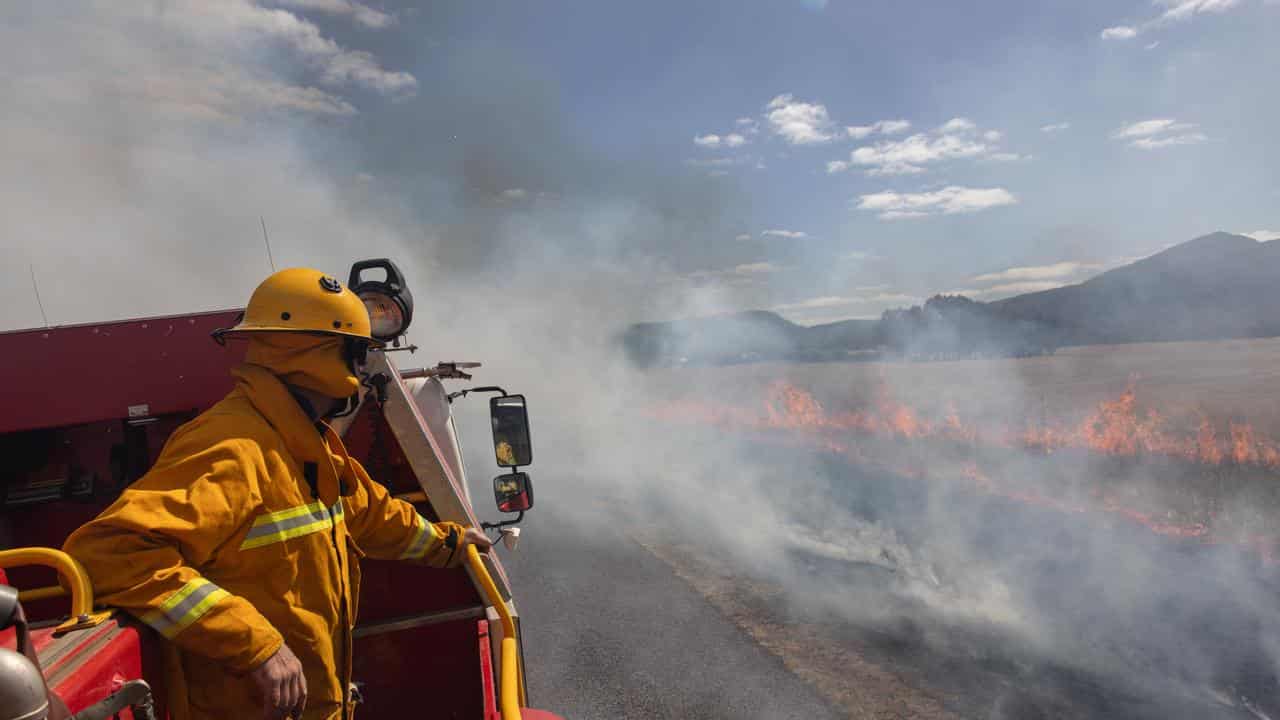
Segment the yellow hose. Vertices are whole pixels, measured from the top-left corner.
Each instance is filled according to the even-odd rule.
[[[94,601],[92,588],[87,573],[80,563],[66,553],[56,549],[39,547],[30,547],[0,551],[0,568],[35,565],[53,568],[69,587],[71,595],[71,614],[73,618],[91,613]],[[20,595],[21,599],[41,599],[61,595],[52,588],[39,588]]]
[[[501,641],[499,707],[502,720],[520,720],[520,689],[518,647],[515,625],[509,609],[498,590],[474,545],[467,545],[468,563],[473,575],[478,579],[485,594],[488,603],[495,607],[500,617],[503,630],[503,637]]]

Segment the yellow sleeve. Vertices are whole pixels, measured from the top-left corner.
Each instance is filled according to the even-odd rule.
[[[356,542],[369,557],[380,559],[399,559],[422,563],[434,567],[456,567],[464,561],[464,554],[458,551],[464,529],[461,525],[450,522],[432,523],[418,513],[411,503],[391,497],[384,486],[372,480],[358,462],[352,457],[351,462],[359,484],[353,494],[347,498],[348,506],[347,520],[349,529]]]
[[[186,650],[224,663],[233,671],[244,673],[272,656],[283,642],[279,633],[247,600],[231,594],[207,579],[196,569],[208,563],[216,549],[232,536],[260,502],[257,477],[266,470],[258,445],[240,438],[210,444],[200,440],[200,432],[179,433],[169,441],[155,467],[127,489],[109,508],[70,535],[63,548],[86,567],[99,603],[125,609]]]

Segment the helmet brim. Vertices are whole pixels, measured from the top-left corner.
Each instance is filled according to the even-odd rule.
[[[220,344],[225,344],[226,338],[239,337],[257,333],[285,333],[348,338],[364,340],[374,347],[385,347],[386,342],[370,336],[338,330],[326,330],[302,329],[294,327],[253,326],[237,325],[230,328],[215,329],[210,336]]]

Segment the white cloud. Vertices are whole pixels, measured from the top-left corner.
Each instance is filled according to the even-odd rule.
[[[855,149],[849,156],[852,164],[870,167],[869,175],[891,175],[918,174],[924,172],[923,165],[941,161],[975,157],[988,152],[988,146],[981,141],[955,134],[928,135],[922,133],[910,136],[900,141],[885,141],[872,146],[866,146]]]
[[[140,6],[130,9],[144,19],[159,20],[193,40],[237,43],[262,38],[287,46],[303,60],[317,69],[323,82],[330,85],[359,85],[386,95],[407,96],[416,92],[417,80],[408,72],[384,70],[372,53],[349,49],[322,35],[317,25],[286,10],[260,7],[247,0],[224,0],[218,3],[209,3],[198,0],[174,0],[164,5],[163,12],[157,15]]]
[[[910,129],[911,123],[906,120],[883,120],[867,126],[847,126],[845,130],[847,135],[854,139],[863,139],[877,133],[888,135],[900,134]]]
[[[726,157],[718,157],[716,158],[698,158],[686,160],[686,164],[695,167],[724,168],[742,163],[742,158]]]
[[[1207,141],[1208,137],[1204,134],[1199,132],[1193,132],[1180,135],[1174,135],[1157,138],[1140,138],[1130,143],[1133,147],[1146,150],[1153,150],[1168,147],[1197,144]]]
[[[120,74],[114,89],[121,97],[140,104],[158,114],[171,114],[186,119],[223,122],[236,122],[249,115],[267,112],[293,112],[321,116],[340,117],[358,114],[356,108],[345,99],[317,88],[291,85],[267,76],[255,69],[228,64],[216,67],[175,64],[161,68],[149,68],[144,79],[141,74]]]
[[[1004,152],[997,152],[986,156],[982,159],[991,162],[1005,163],[1012,162],[1016,162],[1030,160],[1031,156],[1021,155],[1016,153]]]
[[[748,233],[743,233],[739,234],[735,237],[735,240],[740,241],[749,241],[754,237]]]
[[[1197,144],[1208,140],[1207,135],[1197,129],[1198,125],[1191,123],[1181,123],[1171,118],[1161,118],[1137,122],[1120,127],[1110,135],[1115,140],[1130,140],[1130,146],[1141,149],[1150,150],[1174,146]]]
[[[1153,50],[1160,45],[1160,41],[1154,41],[1144,46],[1144,50]]]
[[[764,230],[761,234],[762,237],[777,237],[789,239],[802,239],[808,237],[808,233],[801,231],[796,231],[781,229]]]
[[[417,80],[407,72],[390,72],[381,68],[375,57],[370,52],[344,50],[330,57],[326,61],[322,76],[325,82],[332,85],[349,84],[357,84],[387,95],[409,96],[416,92]]]
[[[981,158],[1007,162],[1026,158],[1017,154],[999,151],[998,144],[1004,134],[997,130],[980,131],[975,123],[967,118],[956,117],[931,132],[917,133],[900,140],[883,140],[873,145],[859,147],[851,152],[848,160],[829,161],[826,165],[827,174],[833,174],[846,171],[855,166],[867,167],[866,174],[870,176],[907,175],[924,173],[927,165],[951,160]]]
[[[1041,132],[1048,133],[1055,133],[1067,130],[1071,127],[1069,122],[1060,122],[1062,123],[1051,124],[1040,127]]]
[[[305,11],[313,11],[350,17],[358,23],[372,29],[383,29],[395,23],[395,17],[389,14],[352,0],[271,0],[270,4],[294,8]]]
[[[1280,240],[1280,230],[1256,230],[1249,232],[1241,233],[1241,234],[1263,242],[1275,240]]]
[[[906,293],[894,291],[887,286],[875,286],[866,288],[854,288],[852,294],[821,296],[775,305],[771,309],[796,322],[830,322],[858,318],[872,319],[878,317],[883,310],[893,307],[907,306],[921,303],[924,299]]]
[[[1187,19],[1197,14],[1214,13],[1222,13],[1238,5],[1240,0],[1155,0],[1156,4],[1168,8],[1157,21],[1174,21]]]
[[[959,294],[974,298],[994,299],[1028,293],[1039,292],[1062,287],[1070,283],[1062,281],[1024,281],[1001,284],[986,288],[958,290],[947,294]]]
[[[802,310],[837,307],[841,307],[856,304],[861,304],[867,302],[861,298],[837,296],[822,296],[791,303],[787,303],[774,306],[774,311],[783,311]]]
[[[516,201],[525,199],[528,195],[527,191],[522,188],[513,188],[502,191],[501,195],[502,199],[509,201]]]
[[[1150,136],[1173,129],[1178,125],[1174,119],[1165,118],[1140,121],[1123,126],[1112,133],[1112,137],[1116,139],[1123,139]]]
[[[782,94],[772,99],[766,107],[766,117],[774,133],[793,145],[819,144],[831,141],[834,137],[831,120],[825,105],[798,101],[790,94]]]
[[[984,274],[973,277],[972,281],[978,283],[997,283],[1017,281],[1043,281],[1074,277],[1083,272],[1095,270],[1101,267],[1097,264],[1072,261],[1064,261],[1051,264],[1038,266],[1016,267],[993,273]]]
[[[976,130],[976,126],[971,120],[961,117],[957,117],[950,120],[939,128],[940,132],[945,133],[962,133]]]
[[[722,147],[733,148],[740,147],[748,142],[746,137],[738,133],[730,133],[723,135],[713,133],[709,133],[704,135],[695,136],[693,142],[700,147],[713,149]]]
[[[734,286],[745,286],[759,283],[765,275],[777,272],[780,268],[773,263],[763,261],[759,262],[740,264],[728,269],[706,270],[699,270],[686,274],[686,278],[700,284],[712,284]]]
[[[1106,28],[1101,33],[1102,39],[1117,39],[1124,40],[1131,39],[1153,28],[1172,23],[1188,20],[1198,15],[1214,13],[1218,15],[1240,5],[1240,0],[1153,0],[1153,4],[1165,9],[1160,15],[1137,26],[1119,26]],[[1154,48],[1155,44],[1146,46],[1148,50]]]
[[[881,132],[888,135],[899,134],[910,129],[911,123],[906,120],[887,120],[877,123]]]
[[[173,0],[160,8],[151,3],[112,3],[99,5],[94,16],[102,43],[112,43],[92,59],[112,82],[84,88],[80,73],[61,73],[56,81],[44,80],[42,93],[63,103],[77,103],[108,90],[117,100],[172,120],[235,123],[256,115],[282,112],[337,117],[356,115],[358,109],[339,93],[348,86],[357,86],[395,97],[413,95],[418,81],[409,73],[384,70],[372,54],[347,48],[323,36],[316,25],[285,9],[260,7],[247,0],[223,0],[219,3]],[[276,50],[274,63],[260,61],[265,49]],[[309,76],[330,87],[323,89],[302,83]],[[185,50],[170,52],[159,46],[166,42]],[[131,38],[117,44],[117,35]]]
[[[734,267],[733,272],[738,275],[756,275],[773,273],[777,271],[777,266],[768,262],[759,262],[755,263],[743,264]]]
[[[920,298],[903,293],[885,292],[877,292],[863,296],[822,296],[791,303],[787,303],[774,306],[775,311],[807,310],[873,304],[886,304],[899,303],[908,304],[918,302]]]
[[[901,193],[889,191],[860,195],[857,209],[880,212],[879,217],[884,220],[916,218],[939,214],[966,214],[1018,203],[1016,197],[1004,188],[971,188],[959,186],[948,186],[940,190],[917,193]]]
[[[1103,39],[1110,40],[1114,39],[1123,40],[1132,39],[1138,35],[1138,29],[1128,26],[1116,26],[1107,28],[1101,31],[1100,36]]]

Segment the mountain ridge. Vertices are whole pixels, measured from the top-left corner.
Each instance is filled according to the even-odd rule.
[[[1215,232],[1186,241],[1124,266],[1114,268],[1079,283],[984,303],[961,296],[936,295],[922,306],[889,310],[876,320],[849,320],[810,326],[796,324],[771,311],[756,310],[685,320],[634,324],[623,333],[622,343],[632,361],[641,366],[664,364],[718,364],[767,360],[848,360],[886,355],[939,358],[978,355],[1024,355],[1046,353],[1066,345],[1280,336],[1280,240],[1264,241],[1226,232]]]

